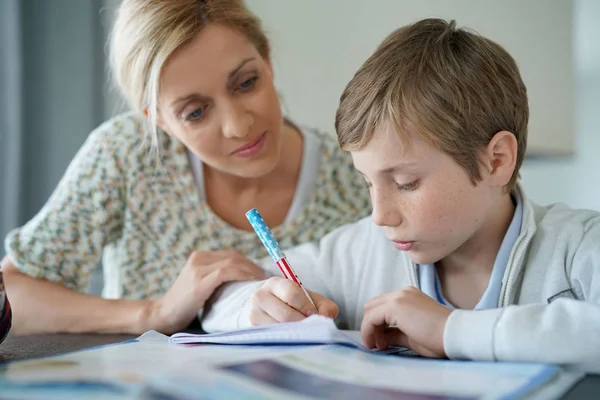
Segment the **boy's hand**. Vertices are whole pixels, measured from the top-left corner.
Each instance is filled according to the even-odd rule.
[[[437,302],[415,287],[408,287],[399,291],[384,294],[373,299],[365,304],[365,313],[361,327],[361,336],[366,347],[371,348],[377,347],[380,351],[392,346],[398,346],[407,347],[426,357],[435,357],[442,358],[446,357],[443,344],[443,337],[445,325],[451,311]]]
[[[252,325],[259,325],[283,322],[299,321],[317,312],[301,288],[295,282],[279,277],[271,277],[252,295],[249,318]],[[314,292],[308,291],[318,310],[318,314],[332,318],[337,317],[339,310],[337,305],[330,300]]]

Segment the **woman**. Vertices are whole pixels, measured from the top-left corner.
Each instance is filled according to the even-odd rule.
[[[369,212],[368,193],[332,137],[297,126],[283,118],[274,83],[268,43],[258,20],[239,0],[171,1],[124,0],[119,9],[111,41],[111,63],[116,80],[134,111],[101,124],[91,135],[75,157],[49,201],[32,221],[8,234],[3,269],[14,311],[13,326],[18,333],[63,332],[122,332],[139,333],[152,329],[168,334],[185,328],[196,316],[207,299],[222,282],[263,278],[263,273],[252,261],[267,255],[245,218],[245,211],[257,207],[284,247],[318,239],[336,226],[357,220]],[[102,257],[105,285],[102,298],[84,294],[90,275]]]

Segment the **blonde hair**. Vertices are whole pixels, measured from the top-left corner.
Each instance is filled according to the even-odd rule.
[[[145,112],[148,117],[154,148],[157,148],[156,124],[161,71],[165,63],[176,50],[193,39],[203,27],[211,23],[221,24],[242,33],[254,45],[261,56],[266,60],[270,60],[270,46],[267,38],[262,29],[260,20],[247,8],[242,0],[123,0],[118,9],[110,40],[110,63],[114,79],[132,109],[139,112]]]
[[[510,190],[515,186],[526,149],[529,112],[526,89],[515,61],[500,45],[469,30],[457,29],[455,21],[448,22],[438,19],[425,19],[397,30],[390,34],[358,70],[341,95],[335,123],[339,144],[344,150],[351,151],[361,149],[377,130],[390,123],[404,139],[409,139],[409,132],[416,133],[429,144],[451,156],[469,175],[474,185],[481,180],[480,153],[497,132],[505,130],[514,134],[518,144],[516,168],[506,189]]]

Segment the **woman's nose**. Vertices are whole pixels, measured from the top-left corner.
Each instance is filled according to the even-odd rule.
[[[245,110],[240,105],[230,104],[223,113],[223,118],[222,131],[224,136],[228,138],[244,138],[250,133],[251,129],[250,129],[254,122],[252,114]]]

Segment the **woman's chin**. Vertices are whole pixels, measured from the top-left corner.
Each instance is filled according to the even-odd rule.
[[[235,168],[234,174],[240,177],[250,179],[259,179],[264,177],[273,171],[276,167],[278,161],[276,157],[272,156],[265,155],[259,158],[249,159]]]

